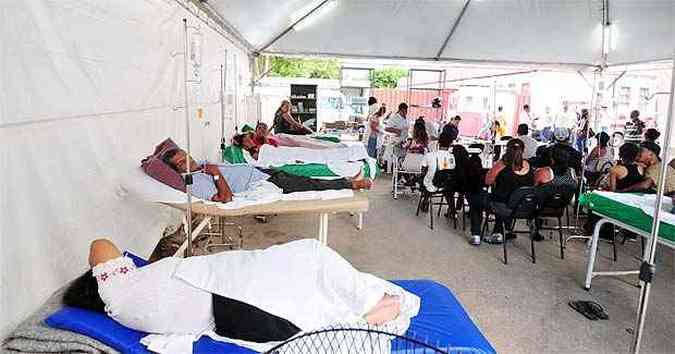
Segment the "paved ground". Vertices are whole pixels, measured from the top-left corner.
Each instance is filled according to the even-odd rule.
[[[529,257],[529,240],[521,235],[510,250],[510,264],[502,264],[502,247],[487,245],[472,247],[466,241],[467,234],[454,229],[444,218],[439,219],[433,232],[428,226],[428,215],[415,217],[415,200],[411,197],[403,197],[396,201],[391,199],[386,180],[381,179],[370,195],[371,210],[366,216],[363,231],[354,229],[356,219],[345,214],[330,217],[329,244],[359,269],[389,279],[432,279],[448,286],[456,294],[476,323],[500,353],[627,353],[631,342],[639,290],[635,285],[636,277],[610,278],[595,278],[591,292],[581,289],[587,259],[584,244],[579,242],[568,245],[566,260],[560,260],[557,240],[547,240],[536,244],[538,257],[537,264],[532,264]],[[657,275],[650,300],[642,353],[675,353],[675,266],[672,250],[659,249]],[[318,217],[312,215],[272,217],[267,224],[260,224],[251,218],[242,218],[237,221],[245,225],[245,248],[259,248],[299,238],[315,237],[318,230]],[[599,263],[600,267],[620,269],[637,265],[636,257],[641,252],[638,242],[619,246],[619,261],[614,264],[610,258],[611,246],[601,244]],[[608,321],[589,321],[568,307],[568,302],[575,299],[596,301],[605,306],[610,316]]]

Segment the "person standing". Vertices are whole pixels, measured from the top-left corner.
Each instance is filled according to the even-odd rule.
[[[539,140],[544,142],[548,142],[552,140],[553,136],[553,129],[554,117],[551,111],[551,107],[546,106],[545,111],[543,116],[539,118],[536,118],[537,122],[537,127],[541,132],[539,136]]]
[[[589,113],[588,109],[582,109],[581,114],[577,123],[576,137],[575,146],[576,150],[583,153],[587,150],[586,143],[588,136],[593,137],[595,134],[589,126]]]
[[[554,126],[554,130],[558,128],[564,128],[569,130],[573,129],[577,120],[575,113],[569,110],[569,106],[567,102],[563,103],[562,111],[558,115],[555,122]]]
[[[410,126],[407,118],[408,106],[406,103],[400,103],[398,107],[398,111],[394,114],[388,119],[386,124],[385,131],[394,135],[393,141],[395,146],[398,151],[395,151],[396,156],[401,157],[401,149],[402,145],[406,142],[409,136],[409,132]]]
[[[369,115],[368,124],[368,130],[369,132],[367,144],[367,152],[370,157],[377,159],[378,153],[379,139],[382,134],[381,121],[380,121],[384,114],[386,110],[384,106],[373,113]]]
[[[496,125],[495,123],[496,131],[496,138],[498,139],[502,137],[507,135],[507,126],[505,117],[505,113],[503,112],[503,108],[502,106],[498,106],[498,111],[496,116],[495,119]]]
[[[639,119],[640,113],[638,110],[633,110],[630,115],[630,119],[627,123],[626,121],[624,129],[625,142],[629,143],[640,144],[642,137],[643,131],[645,128],[645,123]]]
[[[443,128],[443,133],[444,133],[448,134],[449,138],[453,141],[457,140],[459,133],[458,126],[461,120],[461,116],[457,115],[450,120],[448,124],[446,124]]]
[[[527,103],[523,106],[523,110],[520,116],[520,120],[519,124],[526,124],[534,130],[536,130],[535,119],[532,115],[531,112],[530,107]]]

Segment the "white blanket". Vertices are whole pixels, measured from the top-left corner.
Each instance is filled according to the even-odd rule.
[[[293,164],[299,161],[303,163],[312,163],[327,164],[335,162],[357,162],[368,158],[367,152],[362,144],[351,144],[344,147],[329,149],[318,150],[300,147],[274,147],[270,145],[263,145],[259,151],[258,164],[263,167],[276,167],[288,164]]]
[[[595,193],[623,204],[635,207],[641,209],[646,214],[653,217],[655,214],[656,195],[639,195],[628,193],[616,193],[600,191],[596,191]],[[673,202],[672,198],[664,196],[662,200],[661,211],[661,222],[675,225],[675,214],[672,213],[673,207]]]
[[[403,335],[409,326],[411,318],[418,314],[420,302],[418,297],[391,283],[355,269],[338,254],[315,240],[306,239],[255,251],[232,251],[210,256],[194,257],[184,260],[176,269],[175,276],[203,290],[250,304],[272,314],[288,320],[305,332],[316,330],[338,324],[348,324],[358,327],[364,327],[363,317],[385,294],[399,295],[401,299],[401,313],[398,318],[386,325],[386,331]],[[196,340],[197,336],[170,337],[153,335],[144,338],[144,344],[157,350],[163,348],[187,348],[186,342]],[[270,350],[276,343],[256,343],[230,340],[211,333],[204,333],[214,339],[228,341],[259,351]]]

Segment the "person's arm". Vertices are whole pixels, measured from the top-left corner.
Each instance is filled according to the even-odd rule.
[[[621,190],[616,191],[619,192],[629,192],[644,191],[654,187],[655,185],[654,181],[651,178],[647,177],[641,181],[626,188]]]
[[[90,267],[94,268],[93,267],[99,264],[104,263],[109,260],[117,258],[122,256],[122,252],[109,240],[105,239],[98,239],[93,241],[90,245],[89,262]]]
[[[622,166],[615,166],[610,169],[609,174],[609,182],[608,191],[614,192],[616,189],[617,182],[621,173]]]
[[[379,134],[380,132],[379,125],[379,123],[374,116],[370,118],[370,127],[371,131],[376,133]]]
[[[402,130],[397,128],[391,127],[386,127],[385,130],[387,132],[395,134],[400,137]]]
[[[502,161],[498,161],[490,170],[487,174],[485,178],[485,184],[489,186],[494,184],[499,173],[506,167]]]
[[[233,194],[229,186],[225,180],[219,169],[217,165],[207,164],[204,168],[204,172],[214,177],[215,180],[217,175],[218,176],[215,183],[218,193],[212,196],[211,200],[213,201],[225,203],[230,202]]]
[[[294,119],[290,113],[291,112],[288,112],[284,114],[283,113],[281,117],[287,122],[295,129],[302,130],[304,130],[304,126],[301,124],[295,119]]]
[[[534,178],[534,185],[537,186],[550,182],[552,179],[550,175],[549,170],[548,168],[540,168],[535,171]]]

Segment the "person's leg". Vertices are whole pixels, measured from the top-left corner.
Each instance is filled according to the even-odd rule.
[[[371,136],[368,138],[367,147],[367,151],[368,155],[372,158],[377,158],[377,136]]]
[[[276,171],[271,174],[271,177],[267,180],[283,190],[283,193],[290,193],[308,191],[336,190],[345,189],[369,189],[371,184],[369,180],[352,180],[344,178],[329,180],[322,180],[293,175],[280,171]]]
[[[479,245],[481,241],[481,237],[483,221],[483,212],[487,206],[488,200],[488,193],[482,190],[481,192],[469,194],[468,197],[470,209],[469,212],[470,215],[471,233],[470,243],[473,245]]]

